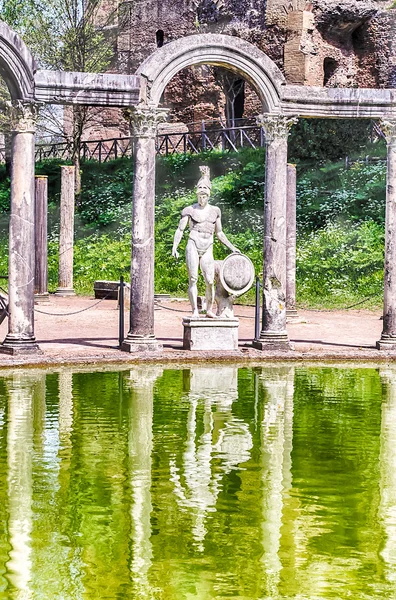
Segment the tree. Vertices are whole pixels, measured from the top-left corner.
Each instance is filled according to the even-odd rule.
[[[6,22],[20,34],[42,68],[82,72],[102,72],[108,70],[114,55],[114,50],[111,35],[116,17],[116,11],[106,14],[101,8],[101,0],[2,0],[0,18]],[[40,124],[42,132],[52,135],[56,134],[64,137],[70,147],[73,163],[76,168],[76,194],[81,192],[80,157],[82,137],[88,125],[97,119],[99,109],[76,105],[61,113],[58,108],[49,106],[42,110]],[[65,127],[64,117],[65,111],[70,118],[70,127]]]

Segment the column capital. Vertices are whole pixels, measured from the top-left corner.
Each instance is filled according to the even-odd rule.
[[[166,120],[168,113],[168,109],[149,107],[137,107],[130,107],[124,111],[124,117],[129,121],[132,134],[137,137],[142,138],[154,138],[157,133],[157,128],[160,123]]]
[[[381,129],[385,136],[388,145],[396,146],[396,118],[390,119],[380,119],[380,125]]]
[[[272,142],[278,139],[282,139],[287,140],[291,127],[298,122],[298,117],[288,117],[281,115],[261,114],[256,117],[257,124],[264,129],[266,140],[268,142]]]
[[[11,107],[10,111],[11,115],[12,131],[20,133],[35,133],[39,112],[40,104],[32,102],[28,102],[20,100],[16,100],[11,103]]]

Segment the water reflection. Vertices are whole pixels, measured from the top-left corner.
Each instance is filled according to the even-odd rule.
[[[279,587],[282,564],[279,554],[281,539],[281,532],[284,497],[290,489],[292,484],[291,471],[291,456],[293,432],[293,404],[294,382],[294,367],[261,369],[260,380],[265,393],[265,401],[263,418],[261,428],[262,469],[261,473],[263,497],[262,504],[262,538],[263,553],[262,558],[265,594],[273,599],[279,597]]]
[[[380,469],[381,477],[380,481],[381,499],[379,509],[379,517],[384,529],[384,538],[380,552],[384,562],[386,579],[394,586],[396,579],[396,368],[380,369],[381,380],[385,389],[385,396],[382,407],[380,462]]]
[[[207,531],[206,522],[207,514],[216,510],[216,503],[221,487],[222,476],[249,460],[253,442],[248,426],[244,421],[235,417],[232,413],[232,403],[238,399],[238,377],[237,368],[229,367],[215,369],[196,367],[189,371],[189,389],[187,393],[189,408],[187,419],[187,438],[181,467],[177,467],[175,457],[170,460],[170,473],[179,507],[191,509],[193,518],[192,534],[198,549],[204,551],[204,541]],[[203,413],[199,420],[197,413],[198,405],[202,405]],[[213,465],[218,460],[217,468]],[[203,428],[202,434],[197,433]]]
[[[8,501],[8,514],[9,558],[6,564],[6,576],[11,585],[11,591],[14,598],[31,598],[32,591],[30,586],[32,563],[32,555],[31,538],[33,523],[32,494],[32,463],[34,424],[35,420],[34,407],[34,400],[38,401],[39,407],[42,400],[42,394],[35,394],[36,388],[42,382],[43,376],[26,375],[17,373],[13,378],[7,381],[8,401],[7,443],[8,471],[7,481]],[[41,393],[43,388],[41,384]]]
[[[132,499],[131,506],[131,543],[132,549],[130,567],[134,590],[139,598],[149,597],[150,587],[148,576],[149,570],[152,563],[151,526],[150,516],[152,511],[151,492],[151,483],[153,436],[153,391],[155,382],[162,374],[163,369],[157,368],[135,367],[126,379],[130,392],[128,448],[130,483]]]
[[[298,368],[274,365],[251,370],[225,366],[170,370],[140,366],[121,372],[75,373],[66,369],[56,373],[14,371],[0,381],[0,597],[15,600],[25,598],[86,600],[93,598],[135,599],[288,598],[393,598],[396,573],[396,368],[366,369]]]

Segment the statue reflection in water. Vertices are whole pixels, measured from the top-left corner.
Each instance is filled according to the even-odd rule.
[[[212,368],[195,367],[190,370],[188,396],[190,405],[187,420],[187,436],[181,469],[177,466],[175,458],[170,461],[171,478],[179,506],[190,510],[193,516],[193,525],[192,532],[197,548],[201,551],[205,550],[203,543],[207,532],[206,521],[208,513],[216,511],[216,503],[221,487],[221,482],[224,475],[235,469],[240,469],[244,463],[250,459],[250,452],[253,446],[253,440],[247,424],[232,414],[232,403],[238,399],[237,368],[232,367]],[[197,414],[200,404],[203,408],[203,432],[197,439],[197,431],[202,427]],[[214,470],[213,463],[214,459],[219,459],[219,466]]]

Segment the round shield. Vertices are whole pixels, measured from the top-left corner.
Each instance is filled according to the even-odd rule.
[[[239,253],[232,253],[226,257],[222,263],[220,270],[220,281],[227,292],[235,296],[239,296],[246,292],[252,285],[254,280],[255,274],[253,263],[247,256]]]

